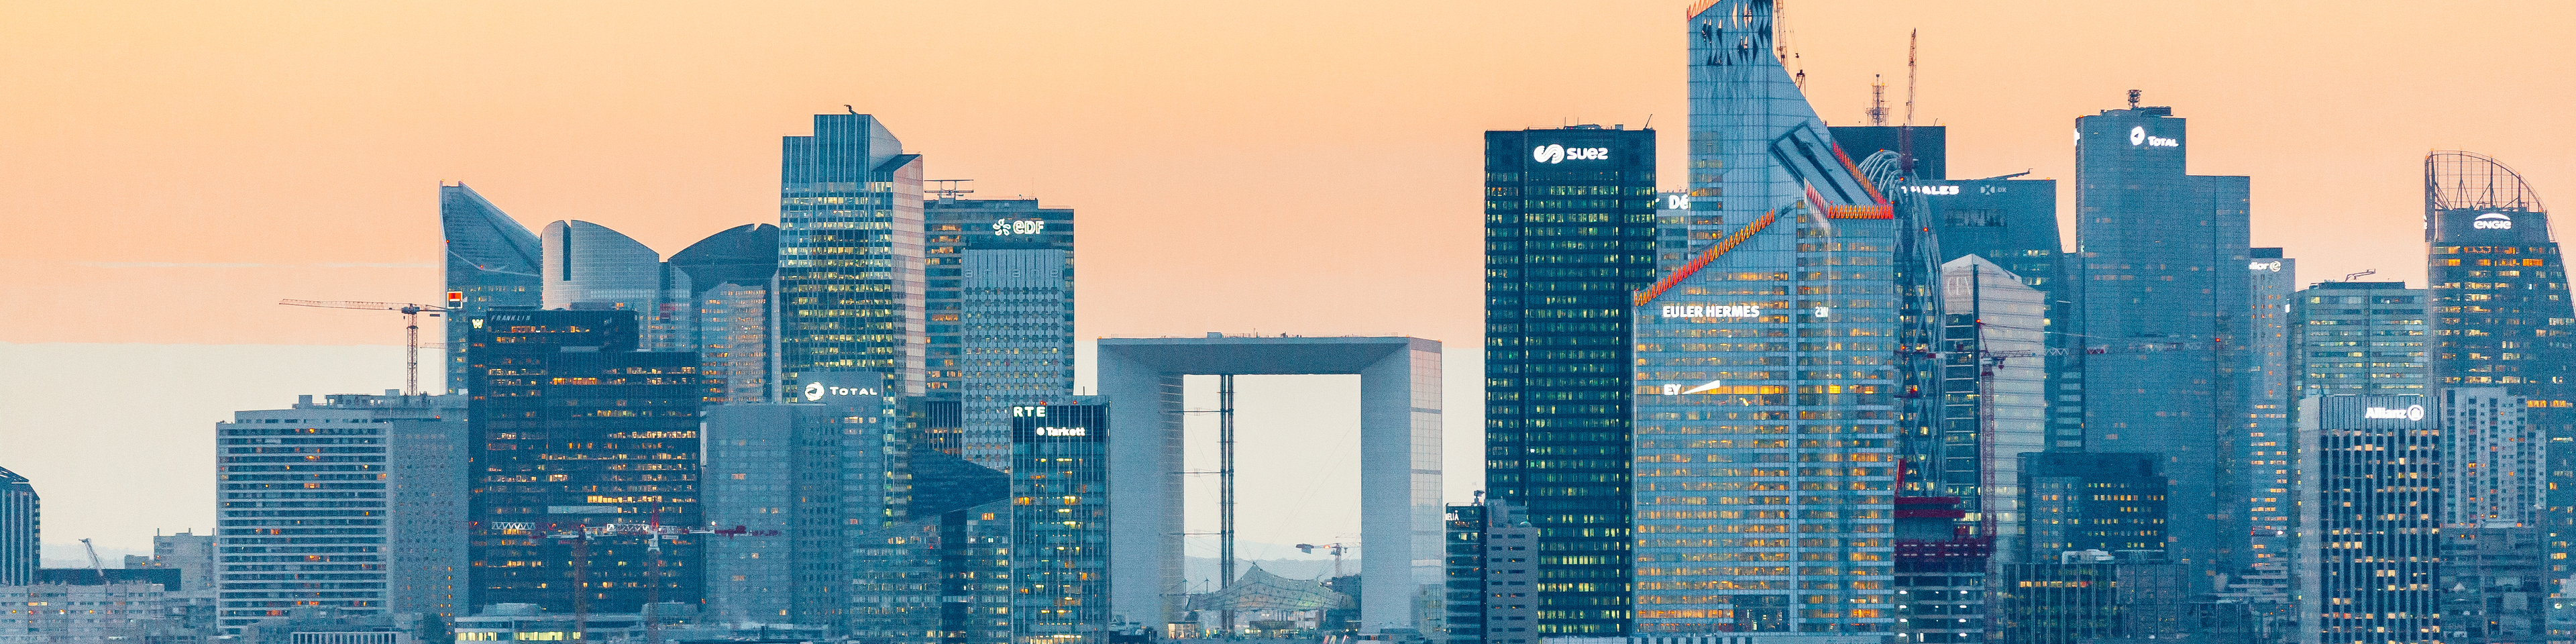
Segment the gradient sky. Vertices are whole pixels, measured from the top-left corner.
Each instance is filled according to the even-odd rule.
[[[1241,331],[1421,335],[1450,346],[1450,442],[1453,492],[1473,476],[1480,305],[1480,131],[1577,122],[1659,127],[1666,168],[1678,167],[1684,136],[1683,1],[1441,2],[181,3],[17,2],[0,5],[0,343],[383,345],[400,341],[391,315],[275,307],[276,298],[432,301],[437,295],[436,182],[464,181],[530,226],[577,218],[616,228],[666,253],[726,227],[775,219],[779,135],[808,133],[810,115],[850,105],[883,118],[936,178],[975,178],[976,196],[1032,195],[1080,211],[1080,337]],[[1782,24],[1820,112],[1837,125],[1859,122],[1874,73],[1902,100],[1906,31],[1923,30],[1916,123],[1950,125],[1952,174],[2072,177],[2071,120],[2121,103],[2130,88],[2190,119],[2193,172],[2252,175],[2255,244],[2285,246],[2310,281],[2368,269],[2421,284],[2420,161],[2430,148],[2479,150],[2518,168],[2546,198],[2576,199],[2576,40],[2576,10],[2543,2],[2242,2],[2079,3],[2034,0],[1979,2],[1788,2]],[[180,425],[131,428],[179,447],[106,443],[21,419],[0,419],[0,466],[61,471],[110,467],[122,451],[168,449],[190,468],[137,472],[143,480],[202,490],[206,435],[220,408],[182,410]],[[15,409],[138,404],[96,384],[40,378],[0,395]],[[147,515],[211,516],[193,491]],[[326,385],[278,382],[273,401]],[[395,386],[373,378],[338,391]]]

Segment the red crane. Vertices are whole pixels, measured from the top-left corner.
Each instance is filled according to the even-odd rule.
[[[418,351],[420,347],[417,319],[421,313],[428,312],[431,317],[436,317],[450,309],[444,307],[420,304],[353,301],[317,301],[293,299],[283,299],[278,304],[307,307],[397,311],[405,315],[407,324],[406,339],[406,358],[405,395],[419,395],[418,382]]]

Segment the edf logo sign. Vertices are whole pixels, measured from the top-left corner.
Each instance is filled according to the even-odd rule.
[[[1567,148],[1556,143],[1534,148],[1533,155],[1534,160],[1541,163],[1555,164],[1570,160],[1608,160],[1610,151],[1606,147],[1586,148]]]

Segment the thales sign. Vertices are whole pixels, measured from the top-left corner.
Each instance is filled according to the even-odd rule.
[[[2492,229],[2503,230],[2512,229],[2513,221],[2509,216],[2502,213],[2491,212],[2478,215],[2472,222],[2472,227],[2480,229]]]
[[[2179,147],[2179,142],[2175,139],[2149,135],[2141,125],[2132,128],[2129,138],[2132,146],[2159,147]]]
[[[2411,405],[2405,408],[2371,407],[2366,408],[2363,415],[2365,419],[2389,419],[2415,421],[2421,421],[2425,416],[2425,408],[2421,405]]]
[[[1541,163],[1555,164],[1571,160],[1607,160],[1609,156],[1609,149],[1605,147],[1585,148],[1570,148],[1557,144],[1534,147],[1533,156],[1534,160]]]

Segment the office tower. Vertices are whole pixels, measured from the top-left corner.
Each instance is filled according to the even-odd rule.
[[[2527,421],[2550,441],[2544,468],[2553,479],[2576,477],[2576,383],[2569,383],[2571,362],[2576,360],[2576,342],[2567,335],[2573,320],[2567,276],[2558,244],[2551,238],[2546,208],[2522,177],[2496,160],[2466,151],[2437,151],[2426,158],[2425,191],[2431,329],[2433,333],[2431,376],[2437,386],[2501,386],[2527,400]],[[2546,513],[2540,523],[2550,533],[2547,544],[2551,578],[2570,577],[2569,559],[2576,550],[2576,486],[2562,485],[2546,491]],[[2576,639],[2567,626],[2551,637],[2562,640]]]
[[[2166,345],[2167,350],[2088,355],[2083,361],[2087,450],[2164,454],[2164,474],[2172,479],[2170,557],[2203,575],[2214,574],[2243,547],[2242,482],[2234,462],[2246,412],[2242,381],[2249,367],[2249,283],[2235,268],[2249,263],[2247,177],[2187,175],[2185,122],[2166,107],[2138,107],[2133,93],[2130,106],[2077,119],[2077,268],[2069,281],[2079,306],[2079,324],[2090,341],[2117,349],[2132,345]]]
[[[213,591],[217,577],[217,548],[215,535],[195,535],[189,531],[173,535],[155,534],[153,555],[128,555],[124,557],[124,567],[129,570],[163,569],[178,573],[177,581],[163,588],[172,595],[184,594],[200,598],[211,606],[216,597]]]
[[[622,310],[637,312],[647,323],[646,339],[649,343],[655,334],[648,329],[657,325],[663,281],[660,255],[641,243],[611,229],[585,221],[569,220],[547,223],[540,235],[542,254],[542,303],[546,309]]]
[[[2560,580],[2546,578],[2545,544],[2546,532],[2537,526],[2491,527],[2445,527],[2440,532],[2439,592],[2441,640],[2447,644],[2496,644],[2552,641],[2547,617],[2553,604],[2551,595]]]
[[[1111,572],[1108,556],[1110,503],[1105,446],[1111,431],[1108,406],[1094,398],[1082,403],[1012,407],[1011,528],[1011,562],[1013,641],[1019,644],[1107,644],[1112,618],[1109,601]]]
[[[1635,296],[1635,635],[1646,636],[1747,632],[1844,635],[1894,631],[1892,517],[1899,378],[1889,365],[1897,359],[1898,263],[1904,234],[1893,207],[1841,152],[1773,54],[1772,3],[1758,0],[1725,0],[1699,5],[1689,19],[1692,107],[1690,165],[1693,259]]]
[[[2437,571],[2440,541],[2442,462],[2439,416],[2427,412],[2433,400],[2419,394],[2309,396],[2300,407],[2303,430],[2302,469],[2314,474],[2302,505],[2302,550],[2313,555],[2302,562],[2301,642],[2310,643],[2438,642],[2441,612]]]
[[[240,411],[216,427],[218,510],[216,531],[219,625],[233,634],[252,623],[310,607],[328,607],[351,613],[432,612],[452,595],[465,565],[453,543],[465,520],[454,498],[464,492],[460,400],[452,396],[328,395],[320,403],[306,395],[288,409]]]
[[[471,607],[508,603],[536,604],[554,612],[634,613],[648,602],[697,602],[701,597],[699,536],[684,531],[700,524],[697,354],[637,351],[639,320],[635,311],[502,310],[476,318],[469,352],[470,434]]]
[[[2439,410],[2444,452],[2442,521],[2445,526],[2539,526],[2546,483],[2541,471],[2547,439],[2526,420],[2527,401],[2501,387],[2454,387],[2441,390]]]
[[[2545,552],[2549,535],[2543,525],[2547,484],[2541,475],[2547,441],[2539,429],[2526,421],[2527,401],[2502,387],[2451,387],[2440,390],[2437,408],[2442,445],[2440,578],[2443,642],[2538,642],[2550,639],[2545,610],[2557,580],[2550,578]]]
[[[1991,641],[2001,644],[2084,644],[2090,642],[2141,642],[2162,639],[2210,641],[2209,633],[2191,628],[2189,597],[2199,590],[2185,578],[2181,567],[2143,552],[2071,551],[2032,561],[1999,565],[1987,601]]]
[[[2296,494],[2299,477],[2292,451],[2298,446],[2291,420],[2296,367],[2304,363],[2294,355],[2296,281],[2295,260],[2283,257],[2280,248],[2252,248],[2247,269],[2250,281],[2248,365],[2243,381],[2245,413],[2231,467],[2240,479],[2241,502],[2230,504],[2247,528],[2247,542],[2235,561],[2224,598],[2246,606],[2285,633],[2295,629],[2297,610],[2291,596],[2292,557],[2296,552]]]
[[[531,307],[540,305],[540,265],[542,255],[536,235],[464,184],[440,185],[440,214],[444,243],[443,256],[446,292],[446,393],[463,393],[468,379],[465,350],[469,340],[469,320],[495,307]]]
[[[2048,449],[2082,450],[2083,406],[2082,369],[2084,333],[2073,325],[2077,317],[2071,290],[2064,277],[2072,267],[2063,262],[2056,211],[2057,183],[2052,179],[2024,179],[2018,174],[1979,179],[1947,180],[1933,177],[1897,188],[1897,192],[1926,208],[1925,220],[1936,236],[1940,259],[1945,262],[1969,255],[1978,255],[2022,279],[2023,283],[2039,292],[2049,308],[2044,319],[2048,355],[2042,358],[2050,407],[2048,421]]]
[[[1581,127],[1486,132],[1486,487],[1491,497],[1522,505],[1546,548],[1535,563],[1557,582],[1538,593],[1540,618],[1532,637],[1620,635],[1627,623],[1630,492],[1628,484],[1629,398],[1626,298],[1656,278],[1655,144],[1653,131]]]
[[[1485,500],[1479,505],[1456,505],[1448,507],[1448,571],[1444,601],[1449,644],[1533,644],[1541,639],[1535,634],[1538,621],[1536,594],[1542,581],[1537,572],[1539,531],[1512,504],[1497,500]]]
[[[895,525],[864,533],[852,555],[860,570],[851,582],[849,634],[856,641],[955,644],[996,644],[1013,641],[1013,501],[1010,477],[949,454],[915,448],[909,456],[912,495],[901,505]]]
[[[2042,452],[2023,455],[2021,471],[2029,546],[2029,561],[2050,561],[2067,551],[2157,551],[2167,548],[2169,481],[2160,470],[2161,455],[2127,453]]]
[[[1933,496],[1958,498],[1967,523],[1979,525],[1978,533],[1989,535],[1995,552],[2012,562],[2024,548],[2019,473],[2021,454],[2045,450],[2048,405],[2045,386],[2047,304],[2043,295],[2018,276],[1981,257],[1969,254],[1942,265],[1940,312],[1944,319],[1942,358],[1944,407],[1938,433],[1922,453],[1929,457],[1915,467]]]
[[[670,256],[665,266],[668,274],[665,306],[681,318],[673,344],[677,349],[698,352],[701,360],[699,379],[707,403],[743,403],[775,400],[777,360],[772,348],[779,228],[766,224],[747,224],[716,233]]]
[[[970,461],[1001,471],[1010,467],[1010,407],[1060,402],[1073,393],[1074,302],[1073,297],[1074,213],[1071,209],[1042,207],[1036,199],[963,199],[954,189],[924,203],[927,225],[929,405],[958,404],[962,434],[958,452]]]
[[[910,491],[907,446],[882,374],[867,372],[807,372],[795,401],[778,404],[727,404],[708,408],[705,417],[705,509],[708,523],[720,531],[707,542],[708,616],[728,624],[793,624],[839,632],[849,619],[848,586],[860,572],[851,552],[866,545],[859,534],[891,525]]]
[[[41,563],[41,500],[30,479],[0,467],[0,586],[17,586],[33,584]]]
[[[782,377],[791,381],[807,370],[872,371],[898,375],[902,395],[920,395],[925,389],[925,296],[922,167],[920,155],[903,153],[900,141],[874,116],[854,113],[814,115],[813,134],[783,137],[779,267],[779,346]]]
[[[2431,380],[2427,358],[2429,335],[2425,306],[2427,290],[2407,288],[2403,282],[2344,282],[2320,282],[2293,295],[2290,326],[2298,331],[2292,336],[2292,390],[2296,397],[2367,394],[2427,394]]]

